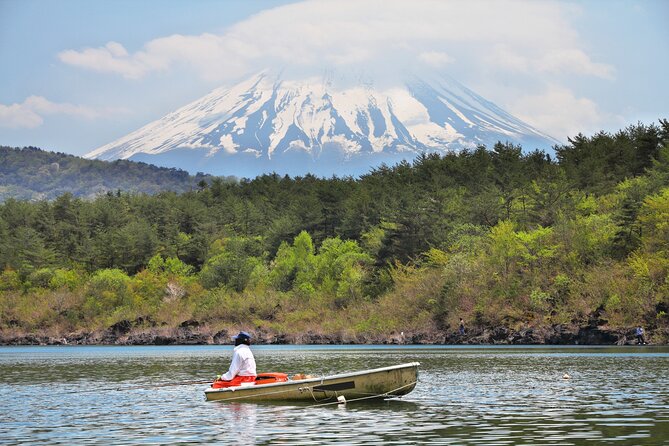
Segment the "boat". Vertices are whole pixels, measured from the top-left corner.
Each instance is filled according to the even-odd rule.
[[[336,402],[341,403],[354,400],[371,399],[384,399],[403,396],[412,391],[416,387],[419,362],[412,362],[403,364],[374,369],[328,376],[299,379],[273,380],[270,376],[278,376],[282,374],[260,374],[261,379],[255,383],[245,383],[240,386],[216,388],[212,387],[205,390],[206,400],[211,401],[262,402],[269,401],[310,401],[318,403]]]

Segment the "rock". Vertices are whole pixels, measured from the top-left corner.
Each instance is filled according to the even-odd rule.
[[[345,332],[337,333],[323,333],[312,331],[304,333],[278,333],[258,328],[253,334],[253,344],[309,344],[313,345],[350,344],[389,344],[393,345],[408,344],[464,344],[477,345],[481,344],[500,345],[510,344],[517,345],[547,344],[554,345],[630,345],[636,343],[634,328],[610,329],[605,326],[591,326],[602,318],[591,318],[586,325],[570,324],[557,324],[550,326],[528,326],[515,330],[503,325],[488,327],[469,327],[464,335],[454,332],[446,333],[436,330],[420,332],[392,332],[386,335]],[[117,345],[174,345],[231,344],[230,329],[223,329],[212,335],[206,326],[195,320],[186,320],[174,328],[169,328],[146,317],[140,317],[133,321],[121,320],[105,330],[91,332],[85,331],[66,334],[52,334],[48,336],[31,333],[19,333],[14,326],[9,334],[0,332],[0,345],[92,345],[96,344]],[[647,332],[647,338],[656,343],[666,343],[669,339],[669,329],[652,327]]]
[[[230,343],[231,338],[227,330],[222,330],[218,332],[213,336],[213,343],[216,344],[226,344]]]
[[[179,325],[180,328],[197,328],[200,326],[200,322],[195,320],[186,320]]]
[[[585,345],[617,345],[620,337],[617,333],[610,331],[604,331],[599,328],[583,327],[578,331],[577,340],[578,344]]]
[[[153,344],[156,345],[170,345],[175,344],[175,341],[173,337],[167,336],[158,335],[153,338]]]
[[[545,343],[555,345],[572,345],[576,343],[577,339],[578,330],[573,327],[569,327],[561,324],[558,324],[551,326],[551,329],[547,331],[545,338]]]
[[[131,330],[132,326],[131,322],[127,320],[123,320],[116,323],[109,327],[108,331],[117,337],[120,335],[126,334]]]

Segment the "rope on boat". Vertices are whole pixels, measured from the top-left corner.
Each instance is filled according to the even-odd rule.
[[[352,402],[370,399],[373,399],[381,397],[389,397],[394,396],[401,397],[397,395],[392,395],[393,393],[403,389],[410,386],[417,384],[417,380],[397,388],[381,394],[369,394],[369,396],[362,397],[348,400],[345,402]],[[331,405],[336,404],[342,404],[338,401],[332,401],[334,402],[323,403],[311,405],[310,407],[315,407]],[[335,397],[337,396],[335,391]]]
[[[312,397],[312,398],[315,402],[319,402],[319,401],[314,394],[313,386],[309,387],[308,388],[308,389]],[[322,401],[329,400],[329,398],[327,396],[327,391],[323,391],[324,395],[325,395],[323,399],[319,400]],[[335,397],[335,398],[338,396],[336,391],[334,391]],[[322,377],[321,379],[321,383],[322,385],[324,381]]]

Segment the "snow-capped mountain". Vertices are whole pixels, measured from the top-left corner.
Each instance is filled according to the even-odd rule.
[[[458,150],[483,144],[491,148],[497,141],[508,141],[522,145],[527,150],[538,148],[547,149],[557,141],[526,124],[452,79],[445,77],[424,79],[409,75],[402,84],[382,87],[367,79],[352,82],[330,73],[322,77],[295,81],[264,72],[254,76],[230,88],[220,88],[182,108],[86,155],[103,160],[130,159],[159,165],[209,173],[252,177],[264,172],[297,175],[312,173],[325,176],[363,173],[383,162],[391,164],[401,159],[411,159],[421,152]]]

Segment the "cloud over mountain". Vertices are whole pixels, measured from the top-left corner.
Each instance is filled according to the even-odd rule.
[[[432,0],[402,1],[310,0],[276,7],[256,14],[218,33],[209,32],[197,35],[174,34],[149,40],[140,48],[126,48],[121,42],[111,41],[98,48],[69,49],[58,54],[62,62],[85,69],[116,74],[135,81],[169,70],[186,70],[212,84],[230,84],[267,67],[281,67],[295,77],[318,75],[323,65],[343,69],[363,69],[373,74],[377,82],[397,82],[396,68],[406,66],[428,67],[444,69],[486,96],[507,107],[526,97],[547,96],[556,87],[566,90],[568,76],[585,76],[608,80],[616,76],[612,65],[592,59],[571,23],[579,13],[578,7],[564,2],[489,1],[459,2]],[[563,138],[561,116],[571,116],[576,110],[560,109],[554,120],[547,120],[530,123],[544,125],[544,130]],[[581,122],[581,129],[595,123],[591,122]],[[590,99],[577,97],[574,104]],[[504,88],[500,90],[499,79],[503,79]]]
[[[291,65],[304,70],[328,66],[347,66],[363,64],[395,65],[400,61],[433,64],[456,61],[460,64],[485,66],[500,70],[543,72],[547,73],[568,72],[605,78],[613,76],[613,67],[592,60],[583,48],[567,17],[579,13],[575,7],[555,2],[498,1],[448,2],[434,0],[398,1],[312,0],[281,6],[259,13],[231,27],[221,34],[181,35],[177,34],[151,40],[140,49],[130,52],[119,42],[110,42],[101,47],[62,51],[59,56],[63,62],[94,70],[117,73],[129,78],[136,78],[179,64],[192,65],[203,77],[225,81],[264,67]]]

